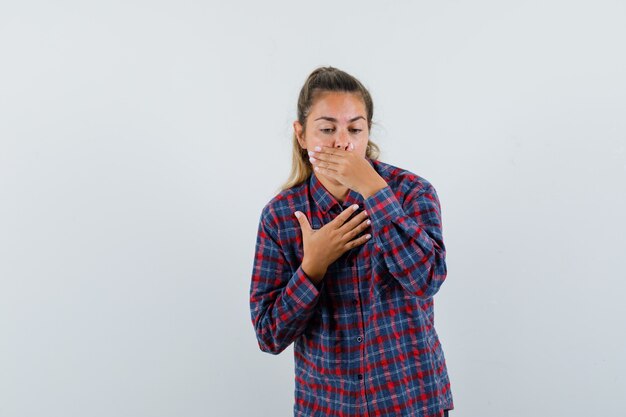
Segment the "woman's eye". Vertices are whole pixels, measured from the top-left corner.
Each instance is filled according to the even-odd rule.
[[[333,128],[321,128],[320,131],[327,134],[333,133],[336,130]],[[351,128],[353,129],[349,129],[350,132],[356,134],[360,133],[363,129]]]

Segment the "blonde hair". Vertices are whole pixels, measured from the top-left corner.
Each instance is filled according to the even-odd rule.
[[[360,94],[366,107],[368,130],[371,131],[373,112],[373,102],[369,92],[356,78],[345,72],[333,67],[329,66],[316,68],[307,78],[300,92],[297,105],[297,113],[298,121],[303,125],[303,133],[306,123],[306,119],[317,95],[321,92],[329,91],[348,92]],[[292,165],[290,174],[287,181],[280,187],[280,191],[299,185],[309,177],[313,171],[308,156],[307,150],[301,148],[294,131],[292,141]],[[380,152],[379,146],[369,139],[366,149],[366,156],[371,159],[378,159]]]

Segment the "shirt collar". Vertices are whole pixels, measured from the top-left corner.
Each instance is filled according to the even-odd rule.
[[[326,189],[313,172],[310,176],[309,181],[309,188],[310,194],[313,200],[317,205],[320,211],[325,214],[333,207],[336,205],[342,210],[354,204],[359,204],[362,209],[363,202],[363,198],[361,194],[351,189],[349,189],[343,204],[339,203],[335,197]],[[374,165],[371,159],[366,157],[367,160],[373,167]]]

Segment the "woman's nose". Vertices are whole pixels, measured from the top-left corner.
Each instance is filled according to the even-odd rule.
[[[340,134],[335,143],[335,148],[339,148],[344,150],[348,150],[349,143],[347,134]]]

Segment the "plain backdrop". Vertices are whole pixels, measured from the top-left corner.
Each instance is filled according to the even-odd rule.
[[[291,159],[291,136],[298,92],[309,73],[320,65],[332,65],[353,74],[368,87],[375,101],[373,138],[382,148],[381,160],[421,175],[434,185],[440,197],[449,275],[435,299],[436,325],[446,355],[456,408],[450,417],[600,416],[621,414],[626,383],[625,280],[626,214],[626,5],[620,1],[358,1],[276,2],[148,1],[3,1],[0,6],[0,417],[151,417],[172,416],[261,417],[293,415],[293,346],[276,356],[260,352],[249,315],[249,287],[260,211],[287,178]]]

